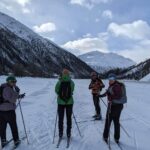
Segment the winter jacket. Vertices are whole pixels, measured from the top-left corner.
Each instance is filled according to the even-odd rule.
[[[73,81],[71,79],[69,75],[63,75],[59,80],[56,85],[55,87],[55,91],[58,96],[57,99],[57,103],[60,105],[70,105],[74,103],[73,96],[74,86],[75,86]],[[67,100],[67,103],[59,97],[59,93],[61,82],[67,82],[70,81],[71,83],[71,90],[72,94],[71,98]]]
[[[16,103],[18,96],[19,98],[19,93],[15,91],[15,89],[6,83],[6,84],[1,85],[5,88],[3,88],[3,93],[2,94],[4,99],[4,103],[0,104],[0,111],[6,111],[15,110],[16,108]]]
[[[102,97],[107,96],[108,100],[109,101],[113,103],[114,102],[117,100],[119,100],[122,96],[122,91],[121,84],[117,81],[113,82],[115,83],[109,85],[108,90],[106,91],[107,92],[99,96]]]
[[[91,82],[89,86],[89,90],[90,88],[92,90],[92,94],[95,95],[99,95],[99,94],[102,89],[103,87],[104,89],[104,85],[103,82],[99,79],[95,79],[97,80],[91,80]]]

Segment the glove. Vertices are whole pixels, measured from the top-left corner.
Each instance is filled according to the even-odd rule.
[[[99,95],[99,98],[105,97],[107,95],[105,93],[101,95]]]
[[[20,91],[19,87],[15,86],[15,90],[18,94]]]
[[[103,95],[99,95],[100,98],[104,96]]]
[[[25,97],[25,92],[24,94],[20,94],[19,97],[20,99],[21,97],[21,99]]]

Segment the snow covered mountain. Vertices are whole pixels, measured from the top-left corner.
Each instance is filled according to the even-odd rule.
[[[66,51],[54,43],[42,37],[35,33],[30,29],[13,18],[7,15],[0,12],[0,53],[0,71],[3,75],[9,72],[13,72],[18,75],[36,76],[40,76],[47,77],[56,75],[61,73],[61,70],[65,67],[69,69],[75,77],[78,77],[83,78],[89,76],[90,72],[94,70],[90,68],[90,67],[75,56],[72,54]]]
[[[121,72],[120,71],[120,75],[118,77],[122,78],[131,79],[140,80],[145,77],[149,74],[150,74],[150,59],[148,59],[136,65],[132,66],[128,68],[127,68]]]
[[[150,81],[150,59],[148,59],[138,64],[131,66],[127,68],[120,68],[112,69],[102,73],[100,73],[100,76],[105,79],[106,78],[107,78],[110,73],[114,73],[116,74],[118,79],[125,79],[134,80],[147,81],[145,82]]]
[[[145,77],[140,80],[140,81],[149,82],[150,82],[150,72],[149,74],[145,76]]]
[[[94,52],[90,52],[79,56],[78,57],[89,65],[94,69],[100,71],[98,72],[102,72],[113,68],[125,68],[130,66],[135,65],[135,62],[130,59],[124,57],[114,53],[104,53],[97,51],[92,51]]]

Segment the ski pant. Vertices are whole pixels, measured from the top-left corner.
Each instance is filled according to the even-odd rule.
[[[14,142],[18,140],[19,140],[18,129],[16,121],[16,115],[15,110],[10,110],[12,111],[0,111],[0,136],[2,141],[4,140],[5,142],[6,138],[6,131],[7,125],[8,123],[11,129],[12,134]]]
[[[67,136],[70,136],[71,135],[72,121],[72,113],[73,105],[58,105],[58,117],[59,119],[58,124],[59,132],[59,136],[62,136],[63,134],[63,128],[64,114],[66,110],[67,127],[67,129],[66,133],[67,131]]]
[[[100,103],[99,96],[94,94],[93,95],[93,102],[95,107],[96,115],[100,115],[101,117],[101,112]]]
[[[109,134],[110,130],[111,123],[113,120],[114,124],[114,139],[119,140],[120,138],[120,118],[121,112],[123,108],[123,104],[114,104],[116,105],[111,105],[111,107],[108,107],[107,111],[106,118],[105,126],[103,134],[103,138],[108,139]]]

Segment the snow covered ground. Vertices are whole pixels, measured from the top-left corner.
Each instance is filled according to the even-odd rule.
[[[17,150],[52,150],[56,149],[56,144],[58,137],[58,129],[55,140],[55,144],[52,144],[53,137],[53,133],[55,120],[57,107],[56,100],[56,96],[54,90],[55,85],[58,80],[52,79],[28,78],[18,78],[18,84],[21,88],[21,92],[26,92],[26,98],[22,100],[22,107],[29,137],[30,143],[29,147],[26,142],[26,140],[23,140],[21,145]],[[125,81],[127,88],[128,100],[128,104],[124,106],[121,118],[121,124],[125,129],[128,132],[129,136],[121,129],[121,140],[122,146],[124,150],[150,150],[150,117],[149,113],[150,107],[150,84],[135,82]],[[104,126],[104,121],[91,121],[79,123],[79,125],[83,138],[80,137],[76,126],[73,119],[72,139],[71,144],[69,150],[107,150],[108,148],[105,144],[102,139],[102,135]],[[91,120],[91,116],[94,114],[94,109],[90,92],[88,89],[89,80],[74,80],[76,85],[74,96],[75,102],[74,109],[74,113],[78,122],[87,120]],[[19,108],[17,108],[17,117],[20,136],[21,137],[25,136],[24,132],[21,118]],[[113,124],[111,130],[111,145],[113,150],[119,150],[119,147],[114,143],[113,136]],[[63,150],[66,149],[66,135],[64,135],[64,139],[61,144],[59,149]],[[105,118],[106,109],[102,102],[101,103],[103,118],[104,120]],[[4,150],[10,150],[14,143],[10,143]],[[5,77],[0,77],[0,83],[5,82]],[[10,131],[8,129],[8,139],[12,138],[11,137]],[[106,86],[108,86],[108,82],[105,80]]]

